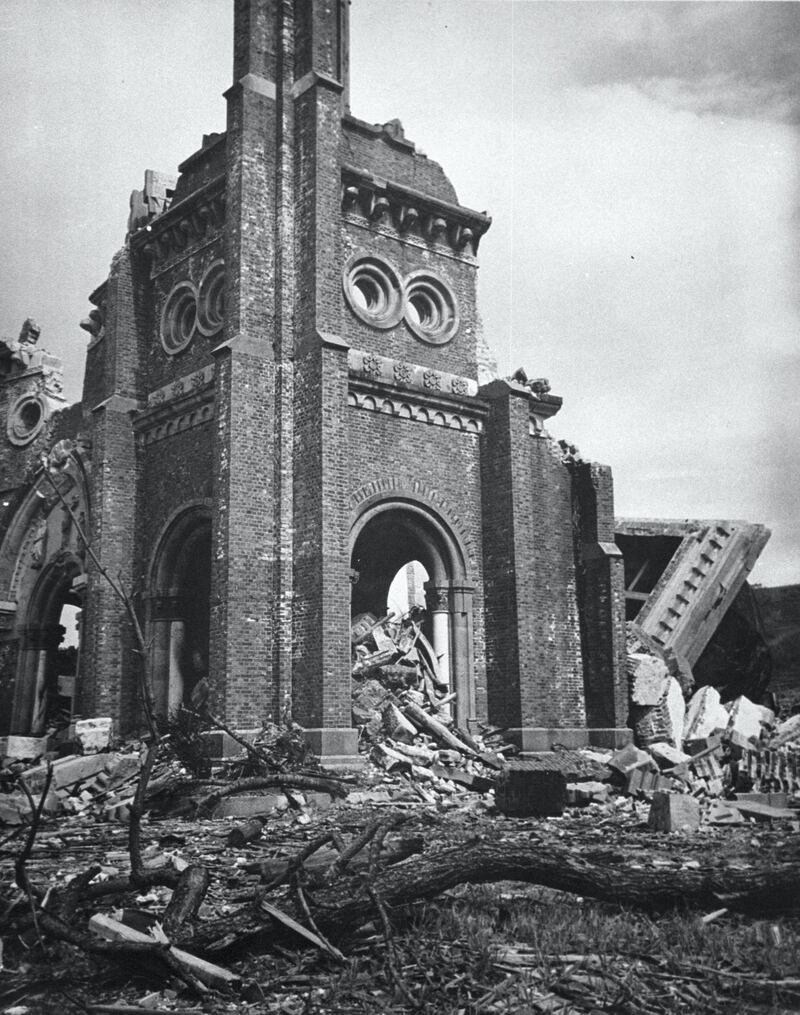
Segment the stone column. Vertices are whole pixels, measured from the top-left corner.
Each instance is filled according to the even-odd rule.
[[[431,617],[432,645],[438,663],[439,677],[448,684],[451,691],[455,688],[451,668],[451,597],[449,584],[440,586],[427,582],[425,586],[426,608]]]
[[[457,724],[466,729],[476,720],[476,705],[475,684],[473,670],[473,644],[472,615],[474,586],[458,585],[451,583],[450,593],[451,668],[453,685],[458,692],[455,711]]]

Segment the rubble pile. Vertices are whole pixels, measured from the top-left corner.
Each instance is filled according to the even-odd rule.
[[[353,723],[360,729],[360,743],[374,763],[386,771],[410,777],[416,785],[418,794],[430,802],[436,802],[436,792],[448,795],[471,791],[487,794],[495,789],[495,774],[505,768],[504,754],[514,751],[491,730],[486,740],[457,727],[452,719],[455,696],[442,676],[434,649],[422,631],[423,610],[414,608],[402,618],[392,614],[380,619],[369,613],[355,616],[351,629],[353,690],[352,695]]]
[[[49,765],[52,773],[49,789],[44,801],[43,813],[51,817],[62,815],[80,815],[99,820],[126,822],[129,815],[141,767],[141,752],[132,744],[123,752],[105,750],[97,753],[74,754],[30,765],[16,758],[4,757],[0,774],[0,824],[15,825],[29,823],[31,818],[31,799],[38,800],[46,783]],[[148,799],[152,799],[164,786],[175,783],[178,773],[174,763],[164,762],[157,766],[148,785]]]

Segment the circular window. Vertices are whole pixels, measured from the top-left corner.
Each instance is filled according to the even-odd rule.
[[[439,345],[449,342],[456,333],[459,323],[459,318],[455,294],[444,281],[426,271],[418,271],[410,274],[406,281],[406,306],[405,319],[412,332],[420,339],[430,344]]]
[[[197,328],[205,336],[215,335],[222,327],[224,319],[224,306],[225,274],[224,263],[221,259],[211,264],[201,279],[199,286],[199,299],[197,315]]]
[[[13,405],[9,413],[7,425],[7,434],[10,441],[14,444],[20,446],[29,443],[41,432],[47,417],[47,406],[42,396],[29,394],[20,397]]]
[[[190,281],[184,281],[175,286],[167,297],[161,316],[161,342],[168,355],[173,355],[185,349],[193,338],[198,322],[198,303],[196,289]]]
[[[346,264],[343,276],[344,293],[350,307],[359,318],[373,327],[387,329],[395,326],[402,319],[405,308],[400,278],[395,270],[387,261],[373,256],[353,255]]]

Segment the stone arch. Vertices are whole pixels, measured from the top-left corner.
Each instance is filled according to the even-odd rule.
[[[26,487],[16,495],[15,504],[0,535],[0,732],[40,735],[51,724],[68,723],[80,694],[81,627],[69,659],[61,641],[61,614],[64,606],[72,606],[77,616],[82,608],[86,579],[84,562],[86,551],[75,524],[76,518],[85,534],[90,535],[91,527],[87,479],[88,464],[80,448],[64,440],[52,450],[60,452],[59,470],[52,476],[72,512],[68,511],[39,468],[31,471]]]
[[[72,715],[79,676],[80,656],[80,638],[74,653],[67,654],[61,647],[65,630],[61,623],[62,611],[67,604],[81,610],[83,605],[84,573],[83,562],[72,552],[64,551],[52,558],[41,572],[20,619],[18,660],[11,716],[11,729],[39,737],[52,725],[67,724]]]
[[[392,490],[374,492],[363,499],[353,515],[349,543],[351,568],[354,580],[351,596],[351,616],[369,612],[379,615],[385,612],[389,589],[393,579],[404,566],[416,561],[423,565],[429,579],[425,586],[426,618],[424,629],[439,661],[441,675],[456,692],[456,718],[462,726],[475,717],[475,694],[473,672],[473,643],[472,605],[474,586],[470,580],[469,554],[457,531],[437,508],[416,492]]]
[[[151,561],[148,578],[149,598],[148,623],[151,648],[151,671],[156,710],[160,716],[166,716],[190,700],[193,690],[208,675],[211,563],[211,510],[209,502],[201,501],[184,506],[172,514],[160,532]]]

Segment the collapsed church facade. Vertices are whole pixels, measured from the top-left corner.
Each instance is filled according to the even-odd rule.
[[[411,561],[425,569],[426,630],[455,698],[455,717],[463,726],[482,721],[507,728],[524,750],[591,743],[608,747],[626,740],[625,569],[615,538],[611,473],[549,437],[547,425],[562,403],[544,382],[486,377],[476,304],[477,249],[491,219],[460,205],[445,172],[406,139],[399,121],[372,126],[349,111],[347,2],[333,0],[236,0],[233,74],[225,134],[208,136],[172,179],[147,171],[144,190],[133,194],[127,236],[82,325],[90,333],[82,401],[68,407],[61,394],[58,364],[39,349],[34,325],[0,346],[0,467],[0,733],[41,734],[55,714],[112,716],[124,731],[138,723],[137,668],[142,665],[123,606],[95,561],[130,591],[148,640],[148,664],[159,712],[167,715],[205,681],[213,711],[241,730],[289,710],[317,752],[330,758],[356,755],[358,738],[351,719],[351,617],[386,613],[390,583]],[[65,609],[77,618],[79,631],[69,649],[63,643]],[[55,464],[59,498],[44,472],[47,455]]]

